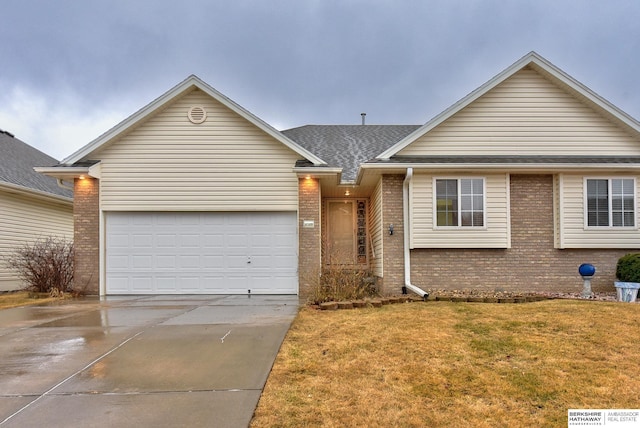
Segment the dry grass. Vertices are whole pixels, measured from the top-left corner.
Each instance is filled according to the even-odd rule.
[[[568,408],[638,408],[640,387],[640,304],[554,300],[527,304],[487,304],[436,302],[399,304],[376,309],[327,312],[301,310],[283,344],[255,413],[251,427],[349,426],[460,427],[497,427],[566,426]]]
[[[0,294],[0,309],[4,309],[22,306],[40,304],[56,301],[62,299],[59,297],[44,297],[40,296],[36,298],[33,293],[25,291],[20,291],[18,292],[13,292]]]

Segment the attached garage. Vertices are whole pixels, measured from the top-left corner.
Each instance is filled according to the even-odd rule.
[[[298,294],[297,222],[297,212],[106,212],[105,217],[106,239],[106,294]]]
[[[45,173],[74,184],[74,241],[76,249],[74,287],[88,294],[298,294],[299,235],[309,236],[313,252],[320,241],[319,227],[298,229],[300,191],[314,193],[319,202],[319,191],[310,184],[302,185],[306,176],[298,167],[327,166],[326,162],[297,144],[196,77],[191,76],[54,167],[41,169]],[[310,255],[308,248],[303,258],[319,264],[319,250]],[[318,213],[311,209],[312,216],[305,216],[319,224]],[[325,168],[322,174],[337,174],[339,169]]]

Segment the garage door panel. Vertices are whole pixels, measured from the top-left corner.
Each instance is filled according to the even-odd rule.
[[[206,255],[202,257],[205,270],[206,269],[216,268],[220,268],[224,267],[225,261],[225,257],[221,255]]]
[[[174,294],[218,294],[244,293],[297,294],[297,217],[295,212],[255,213],[132,213],[110,212],[106,214],[106,226],[107,294],[151,294],[155,293]]]
[[[157,269],[161,270],[165,270],[169,269],[174,270],[177,266],[176,259],[176,255],[158,255],[156,256],[157,264]]]
[[[176,276],[165,277],[161,276],[157,276],[156,279],[157,287],[158,291],[163,292],[170,292],[176,289],[178,284]]]
[[[130,286],[133,292],[137,292],[141,293],[153,291],[153,284],[154,282],[152,277],[148,275],[143,276],[135,275],[130,278]]]
[[[130,268],[129,263],[129,257],[125,255],[121,256],[117,256],[113,255],[108,257],[107,263],[110,265],[112,270],[126,270]]]
[[[132,240],[133,240],[132,244],[133,248],[148,249],[153,247],[153,237],[150,233],[144,234],[139,234],[137,233],[132,235]]]
[[[131,268],[135,270],[150,270],[154,268],[153,257],[152,255],[132,255],[131,258]]]

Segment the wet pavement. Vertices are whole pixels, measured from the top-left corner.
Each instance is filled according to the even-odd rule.
[[[54,304],[0,310],[0,427],[144,427],[187,426],[244,427],[249,424],[267,378],[281,344],[298,309],[298,296],[141,296],[98,298],[58,302]]]

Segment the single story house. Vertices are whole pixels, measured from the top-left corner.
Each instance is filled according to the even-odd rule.
[[[45,176],[34,171],[33,167],[45,165],[52,166],[58,164],[57,160],[26,144],[7,131],[0,130],[0,291],[16,290],[24,287],[17,273],[6,266],[4,259],[23,246],[51,236],[73,240],[73,193],[71,189],[59,186],[55,178]]]
[[[99,294],[241,293],[306,294],[324,266],[333,265],[370,270],[383,294],[395,294],[407,289],[420,294],[429,289],[478,289],[513,291],[580,291],[583,285],[576,269],[586,261],[598,268],[591,289],[612,291],[616,261],[621,255],[640,249],[638,178],[640,174],[640,124],[533,51],[424,125],[310,125],[279,132],[193,75],[52,168],[38,168],[41,173],[75,182],[74,216],[78,282]]]

